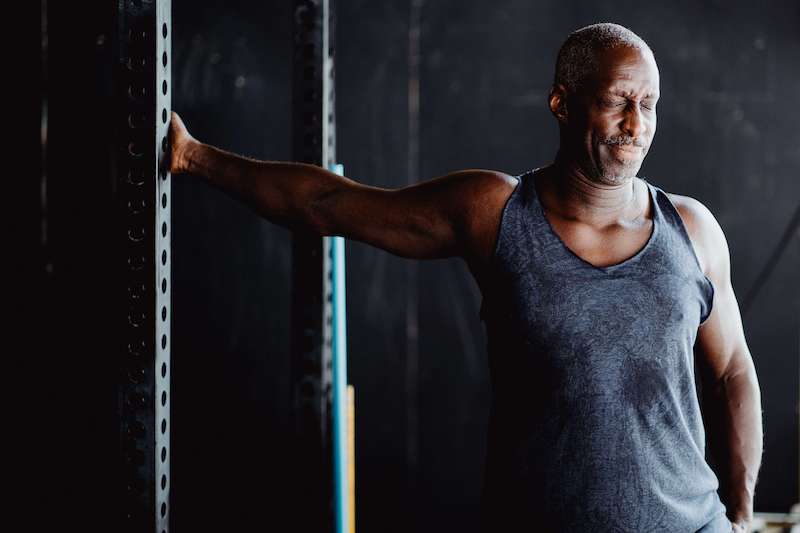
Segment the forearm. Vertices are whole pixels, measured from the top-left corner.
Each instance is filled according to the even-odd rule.
[[[278,161],[260,161],[240,156],[196,141],[185,152],[185,166],[188,172],[204,177],[211,184],[245,203],[266,219],[290,228],[301,227],[321,232],[325,225],[314,208],[320,200],[345,186],[350,180],[312,164]]]
[[[716,411],[719,418],[718,450],[719,455],[720,496],[727,508],[729,518],[735,522],[748,522],[752,520],[753,508],[753,497],[762,454],[763,444],[760,391],[753,367],[717,382],[714,395],[717,405]]]

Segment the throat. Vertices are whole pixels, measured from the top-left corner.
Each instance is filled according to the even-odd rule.
[[[579,260],[597,268],[607,268],[620,265],[634,258],[647,246],[655,232],[654,208],[647,183],[635,177],[631,183],[631,196],[626,204],[618,205],[613,208],[606,205],[601,207],[584,201],[585,195],[570,193],[574,188],[561,192],[543,176],[533,176],[538,206],[554,238],[559,241],[567,251]]]
[[[537,195],[544,211],[552,218],[560,219],[568,223],[573,222],[587,225],[600,232],[613,230],[615,228],[631,228],[640,227],[647,214],[649,196],[646,185],[640,178],[631,178],[627,183],[617,186],[603,186],[592,182],[580,175],[558,173],[552,170],[534,176]]]

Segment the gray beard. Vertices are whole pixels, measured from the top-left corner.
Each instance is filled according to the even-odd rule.
[[[628,182],[635,177],[635,174],[628,175],[627,172],[625,175],[621,175],[605,174],[599,177],[598,176],[598,181],[606,185],[620,185]]]
[[[600,167],[596,169],[596,172],[594,177],[597,181],[599,183],[607,185],[620,185],[625,183],[636,177],[639,167],[638,165],[634,164],[630,165],[623,165],[622,168],[621,174],[616,174],[606,168]]]

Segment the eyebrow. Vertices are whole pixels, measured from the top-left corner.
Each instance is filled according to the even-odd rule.
[[[633,96],[633,92],[629,90],[609,90],[604,91],[605,94],[610,95],[619,96],[627,98],[628,97]],[[647,93],[641,98],[644,99],[653,98],[657,98],[661,95],[657,93]]]

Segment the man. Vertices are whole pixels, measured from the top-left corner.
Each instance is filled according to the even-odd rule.
[[[636,176],[655,134],[660,75],[651,49],[636,34],[616,24],[596,24],[573,32],[560,49],[549,106],[560,127],[560,147],[553,163],[515,177],[491,170],[464,170],[397,190],[368,187],[309,164],[254,161],[197,142],[174,113],[170,133],[173,173],[192,172],[244,201],[265,218],[279,224],[363,241],[403,257],[423,259],[456,256],[465,259],[484,296],[480,314],[486,324],[493,390],[483,507],[485,531],[748,531],[762,447],[759,387],[730,279],[730,261],[726,239],[714,216],[698,201],[666,192]],[[694,362],[700,371],[710,448],[715,451],[716,475],[705,459],[705,431],[695,387]]]

